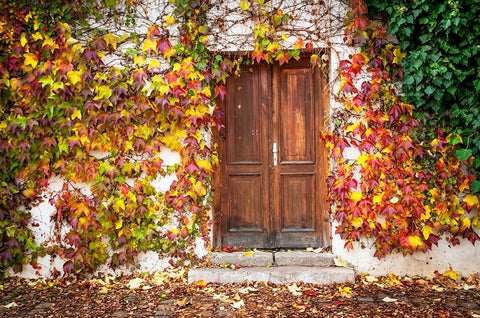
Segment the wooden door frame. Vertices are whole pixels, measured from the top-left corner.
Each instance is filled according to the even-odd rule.
[[[332,229],[329,215],[330,207],[326,201],[327,195],[326,179],[330,168],[327,158],[327,151],[323,145],[315,152],[319,153],[318,164],[320,166],[318,178],[325,181],[320,183],[318,190],[317,188],[319,198],[325,198],[323,204],[318,202],[316,208],[319,214],[317,219],[322,218],[319,225],[321,228],[322,241],[331,244],[331,233]],[[221,200],[226,194],[221,177],[226,175],[226,164],[219,163],[215,169],[215,176],[213,181],[214,200],[213,204],[212,247],[222,247],[222,226],[225,226],[222,221]],[[320,90],[315,91],[319,106],[315,113],[316,113],[314,126],[318,133],[325,130],[326,126],[326,121],[329,116],[330,109],[328,83],[327,73],[317,69],[312,71],[320,73],[318,77]],[[218,129],[214,129],[213,134],[213,142],[217,144],[219,148],[218,156],[220,160],[225,159],[225,147],[221,148],[220,144],[222,136]],[[269,82],[269,92],[268,96],[270,104],[269,109],[274,107],[272,104],[273,84]],[[269,210],[273,211],[273,195],[269,192]],[[268,221],[270,227],[273,227],[272,221],[273,215],[269,212],[270,218]],[[269,162],[272,160],[271,152],[266,149]],[[273,174],[270,172],[268,182],[273,182]],[[218,104],[224,110],[225,103],[220,101]],[[270,126],[274,124],[269,120],[269,126],[266,130],[271,131]],[[268,68],[281,67],[276,65],[267,65]],[[273,141],[269,140],[269,145]],[[270,186],[269,191],[273,191]],[[267,136],[271,139],[273,136]]]

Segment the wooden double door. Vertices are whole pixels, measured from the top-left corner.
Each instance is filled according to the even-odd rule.
[[[214,247],[236,246],[267,248],[295,248],[329,246],[330,242],[329,208],[326,201],[326,181],[327,169],[326,152],[319,139],[319,133],[323,128],[327,107],[326,78],[320,70],[311,68],[308,61],[302,59],[283,66],[262,64],[243,69],[239,77],[229,79],[227,83],[227,94],[222,105],[225,115],[225,126],[216,137],[219,147],[219,171],[216,178],[214,217]]]

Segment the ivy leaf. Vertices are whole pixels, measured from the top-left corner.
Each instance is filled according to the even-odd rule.
[[[472,180],[471,183],[471,190],[473,194],[475,194],[479,192],[480,192],[480,180]]]
[[[69,71],[68,73],[67,71],[67,76],[72,84],[75,85],[80,82],[82,78],[79,71]]]
[[[475,195],[467,195],[463,200],[463,202],[465,202],[469,208],[476,207],[480,206],[479,205],[479,200],[477,196]]]
[[[425,240],[429,240],[428,239],[431,233],[432,235],[433,233],[433,229],[429,226],[427,225],[423,227],[422,232],[423,236]]]
[[[240,3],[240,8],[241,6],[242,10],[246,11],[247,10],[250,8],[250,5],[248,1],[242,0]]]
[[[24,64],[24,65],[28,66],[29,65],[33,67],[34,68],[37,66],[38,62],[38,56],[32,53],[26,53],[23,55],[25,59]]]
[[[113,10],[115,8],[116,4],[116,0],[105,0],[106,3],[110,8],[111,9]]]
[[[469,159],[473,154],[472,150],[470,149],[458,149],[460,150],[456,150],[456,154],[459,159],[463,162]]]
[[[107,46],[110,46],[114,49],[112,50],[116,50],[117,47],[118,37],[110,33],[109,33],[103,37],[106,42]]]

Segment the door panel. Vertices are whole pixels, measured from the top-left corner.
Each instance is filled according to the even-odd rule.
[[[214,219],[214,245],[218,247],[231,246],[243,246],[263,248],[294,248],[328,246],[330,242],[330,228],[326,198],[326,178],[327,168],[326,153],[321,144],[318,133],[323,127],[325,103],[327,99],[325,78],[319,70],[313,70],[309,65],[309,59],[290,62],[285,66],[258,64],[249,70],[243,70],[239,78],[230,78],[227,83],[227,96],[221,105],[225,113],[225,128],[218,135],[220,165],[216,180]]]
[[[313,139],[316,131],[313,124],[314,118],[314,114],[313,101],[310,95],[312,91],[309,75],[310,75],[309,69],[288,67],[279,69],[279,102],[278,100],[280,145],[282,145],[280,153],[280,164],[284,163],[295,162],[299,163],[304,162],[312,163],[316,160],[313,157]]]
[[[258,107],[259,89],[258,85],[260,72],[257,70],[253,72],[246,70],[242,71],[239,79],[230,82],[229,89],[235,91],[231,95],[227,109],[227,117],[229,121],[228,130],[228,135],[231,142],[228,148],[228,164],[261,164],[260,159],[260,146],[258,137],[259,115],[256,109]]]
[[[229,214],[228,227],[230,232],[254,231],[261,232],[263,225],[263,207],[261,197],[257,194],[261,193],[262,186],[262,181],[259,174],[251,174],[237,175],[231,174],[229,178],[230,183],[229,186],[230,191],[229,195],[232,206],[230,208],[232,212]]]

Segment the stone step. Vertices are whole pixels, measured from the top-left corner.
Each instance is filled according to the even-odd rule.
[[[208,283],[218,283],[222,284],[235,283],[241,283],[245,281],[260,281],[278,284],[298,282],[324,284],[354,282],[354,273],[353,269],[342,267],[299,266],[287,265],[289,266],[253,267],[245,267],[237,269],[225,268],[193,268],[189,270],[188,277],[188,281],[191,283],[202,280]]]
[[[238,252],[225,253],[227,252],[213,252],[211,256],[211,264],[224,265],[231,264],[243,267],[250,266],[257,266],[264,267],[272,265],[283,266],[293,265],[304,266],[330,266],[334,265],[334,259],[335,255],[330,253],[318,253],[301,251],[275,252],[256,251],[252,253]]]

